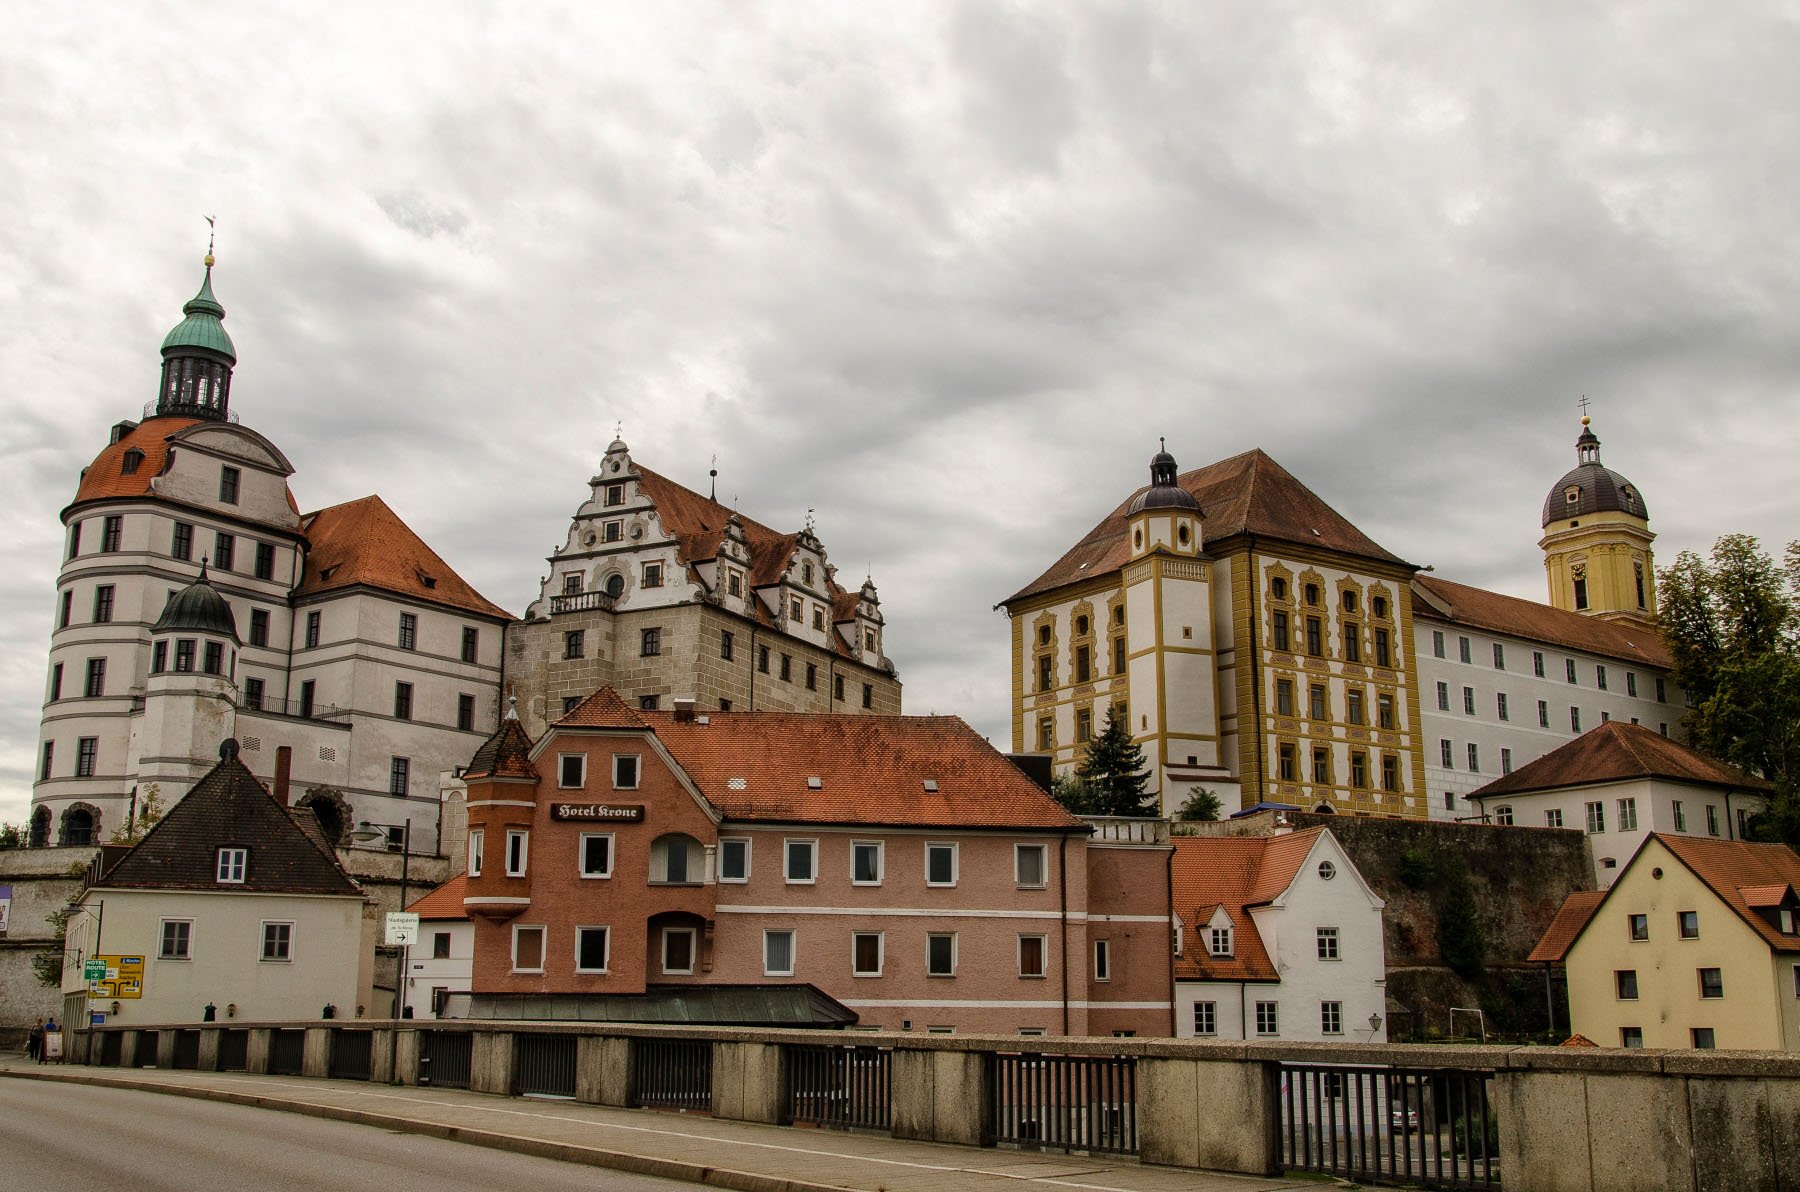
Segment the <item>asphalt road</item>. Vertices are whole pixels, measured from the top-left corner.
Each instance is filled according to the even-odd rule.
[[[491,1150],[487,1148],[269,1110],[126,1090],[19,1080],[0,1080],[0,1192],[233,1192],[269,1189],[297,1192],[455,1192],[527,1188],[535,1192],[677,1192],[695,1185]]]

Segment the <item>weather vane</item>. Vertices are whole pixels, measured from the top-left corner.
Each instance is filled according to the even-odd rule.
[[[711,468],[709,474],[711,478],[711,492],[710,499],[716,502],[717,497],[716,488],[716,479],[718,474],[717,463],[717,456],[715,452],[712,457],[711,462]]]
[[[216,217],[208,215],[204,217],[209,225],[209,242],[208,249],[205,259],[205,264],[209,269],[214,263],[214,248],[216,232]]]

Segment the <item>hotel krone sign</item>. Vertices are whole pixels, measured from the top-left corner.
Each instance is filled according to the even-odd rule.
[[[644,821],[645,806],[640,804],[635,805],[603,803],[573,803],[559,802],[552,805],[552,821],[598,822],[624,822],[635,823]]]

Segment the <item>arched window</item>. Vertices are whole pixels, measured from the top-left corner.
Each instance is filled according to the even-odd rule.
[[[49,843],[49,836],[52,819],[50,810],[46,807],[40,806],[33,812],[30,820],[29,847],[46,847]]]
[[[93,844],[98,822],[97,812],[87,804],[77,803],[65,808],[61,818],[60,844],[66,846],[87,846]]]
[[[624,586],[624,579],[622,574],[615,572],[608,576],[604,582],[604,590],[608,596],[616,598],[623,594]]]

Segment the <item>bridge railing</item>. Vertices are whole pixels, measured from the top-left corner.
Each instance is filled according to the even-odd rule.
[[[1448,1188],[1585,1189],[1763,1187],[1800,1168],[1800,1056],[1793,1053],[1279,1043],[1125,1038],[1037,1038],[538,1022],[357,1021],[100,1026],[92,1053],[98,1064],[227,1070],[461,1087],[488,1094],[557,1096],[600,1105],[706,1112],[723,1119],[881,1131],[897,1138],[1137,1157],[1147,1163],[1264,1175],[1305,1170],[1370,1183]],[[67,1053],[73,1060],[90,1054],[80,1030]]]

